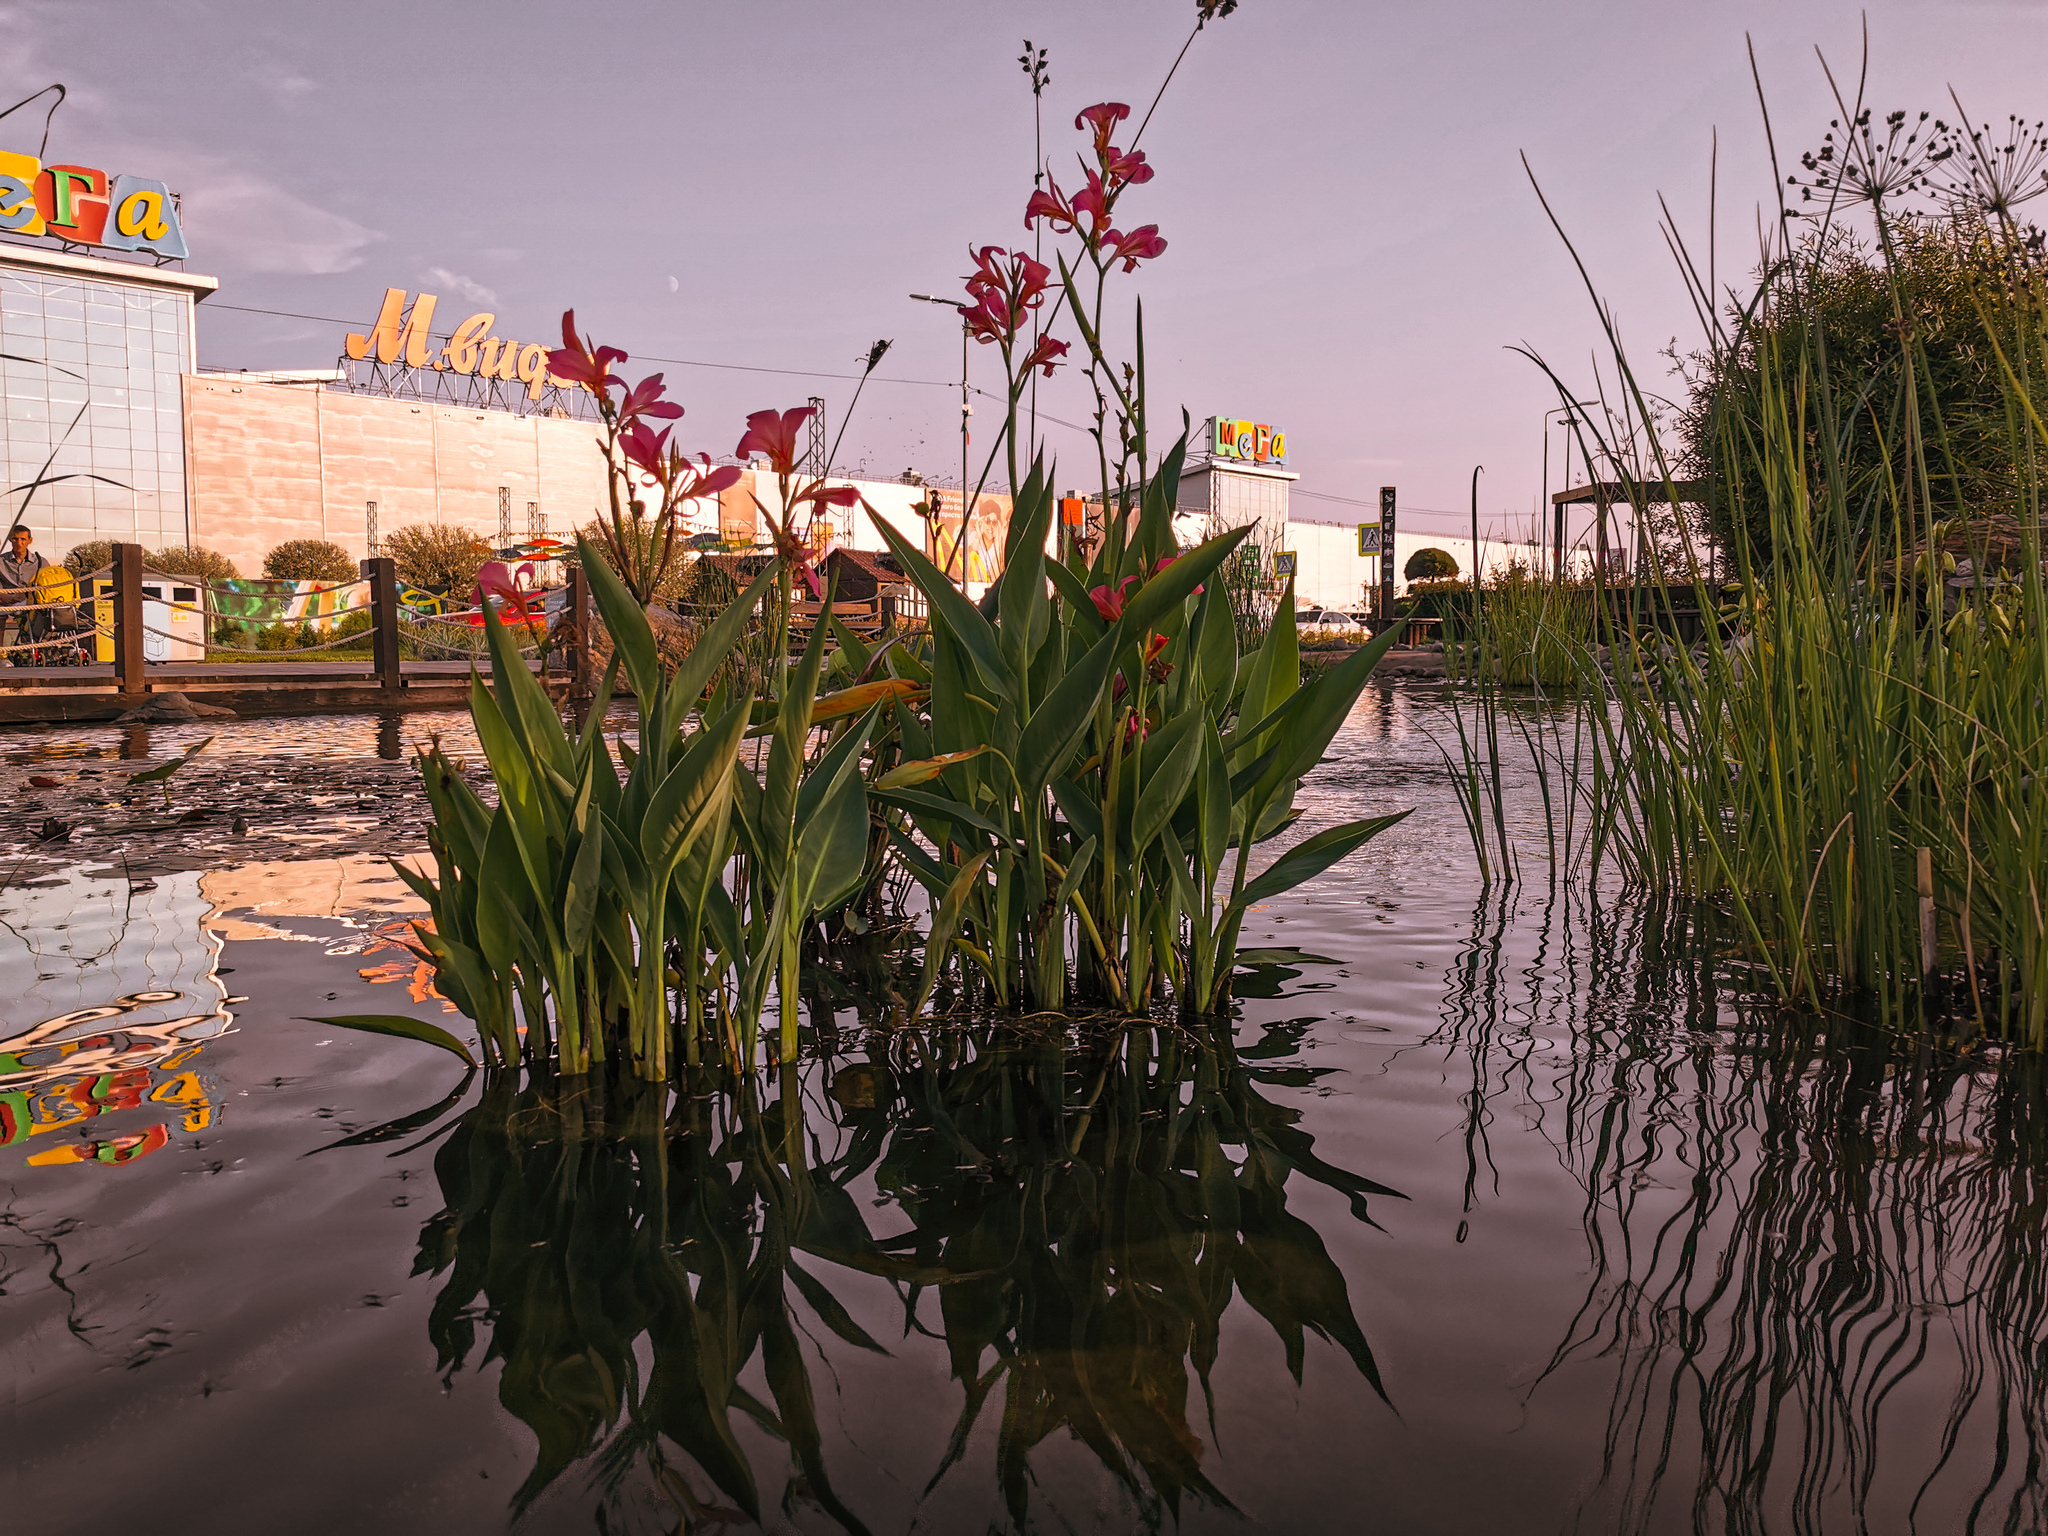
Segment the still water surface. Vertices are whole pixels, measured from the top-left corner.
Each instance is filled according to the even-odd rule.
[[[843,1035],[798,1078],[662,1110],[624,1095],[545,1102],[487,1090],[438,1053],[303,1022],[309,1013],[442,1011],[396,938],[414,904],[381,859],[420,846],[403,744],[436,729],[462,751],[466,724],[423,716],[236,723],[144,812],[98,781],[201,740],[205,727],[0,734],[7,795],[38,771],[63,787],[20,798],[22,824],[61,801],[72,841],[16,847],[0,897],[0,1304],[9,1390],[10,1505],[48,1530],[202,1532],[677,1531],[760,1523],[777,1531],[2028,1531],[2042,1528],[2044,1123],[2036,1074],[1944,1059],[1741,1006],[1734,972],[1636,904],[1551,892],[1530,797],[1517,801],[1526,883],[1510,897],[1481,892],[1435,740],[1448,737],[1436,691],[1373,688],[1311,785],[1311,825],[1413,804],[1417,814],[1312,886],[1261,912],[1248,942],[1299,946],[1342,962],[1259,978],[1225,1041],[1154,1030],[1110,1039],[963,1031],[935,1042]],[[245,811],[246,831],[178,817],[205,805]]]

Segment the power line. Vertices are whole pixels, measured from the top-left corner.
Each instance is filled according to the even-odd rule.
[[[734,364],[637,354],[640,361],[730,371],[743,371],[811,378],[825,378],[860,381],[865,375],[837,372]],[[207,308],[283,318],[290,318],[340,326],[364,326],[364,321],[212,302]],[[947,388],[957,387],[957,381],[922,380],[878,375],[871,378],[871,382]],[[446,339],[448,333],[432,333],[438,339]]]

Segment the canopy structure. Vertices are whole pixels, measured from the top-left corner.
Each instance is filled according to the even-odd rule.
[[[1604,569],[1608,558],[1607,521],[1609,510],[1615,506],[1640,507],[1665,504],[1682,505],[1704,502],[1708,483],[1700,480],[1667,482],[1662,480],[1635,482],[1625,480],[1597,481],[1553,493],[1553,567],[1555,575],[1562,576],[1565,553],[1565,507],[1590,504],[1595,506],[1596,557]]]

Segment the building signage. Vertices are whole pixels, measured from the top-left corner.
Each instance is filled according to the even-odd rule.
[[[1213,457],[1262,464],[1284,462],[1287,449],[1285,433],[1269,425],[1220,416],[1213,417]]]
[[[345,340],[346,357],[359,361],[375,356],[376,362],[526,384],[529,399],[538,401],[545,386],[570,387],[570,381],[553,378],[547,367],[550,344],[501,339],[491,334],[496,316],[488,311],[471,315],[454,328],[445,347],[435,347],[432,332],[437,296],[421,292],[407,309],[407,289],[388,288],[375,323],[367,335],[349,334]]]
[[[102,169],[66,164],[44,165],[38,157],[0,150],[0,231],[32,236],[47,235],[78,244],[117,250],[147,252],[162,258],[184,259],[187,255],[177,206],[165,183],[129,174],[111,176]]]

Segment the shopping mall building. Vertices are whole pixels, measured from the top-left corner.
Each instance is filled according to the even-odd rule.
[[[435,295],[389,288],[365,330],[336,336],[336,365],[297,372],[201,372],[195,328],[217,280],[188,271],[177,200],[161,182],[0,151],[0,371],[7,397],[0,432],[10,521],[26,522],[49,558],[92,540],[213,548],[254,576],[271,548],[290,539],[323,538],[362,558],[394,529],[413,524],[459,524],[502,546],[587,525],[607,500],[603,462],[593,445],[591,396],[548,375],[546,343],[500,334],[496,314],[443,311]],[[1380,569],[1354,530],[1292,521],[1285,432],[1221,413],[1204,422],[1180,480],[1181,538],[1253,521],[1278,570],[1293,568],[1302,602],[1355,608]],[[979,588],[999,565],[1008,498],[984,495],[965,521],[966,558],[954,561],[962,523],[959,492],[930,489],[913,482],[859,482],[869,506]],[[751,475],[698,512],[696,530],[752,543],[762,501],[775,510],[770,479]],[[883,544],[864,516],[836,512],[830,542],[876,550]]]

